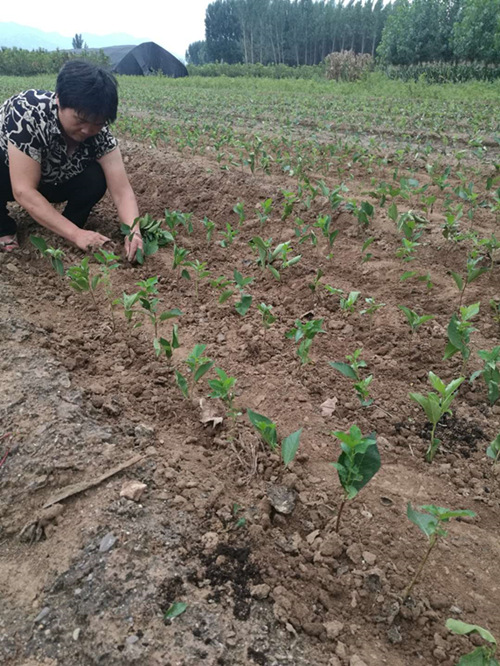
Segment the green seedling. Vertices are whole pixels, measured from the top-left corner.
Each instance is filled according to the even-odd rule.
[[[258,252],[257,264],[263,269],[267,268],[276,279],[280,281],[281,277],[279,270],[273,264],[279,259],[281,259],[281,270],[294,265],[300,261],[302,255],[298,255],[288,259],[288,255],[293,251],[290,242],[279,243],[276,248],[272,249],[272,239],[265,240],[257,236],[252,239],[249,243],[253,250]]]
[[[476,647],[474,650],[466,655],[461,656],[457,666],[500,666],[500,662],[495,657],[497,647],[497,643],[492,634],[481,626],[468,624],[464,622],[450,618],[446,622],[446,627],[452,632],[458,635],[467,635],[474,634],[478,635],[489,644]]]
[[[95,308],[98,309],[98,308],[95,296],[95,290],[102,279],[102,275],[99,273],[93,276],[91,276],[89,264],[89,257],[84,257],[79,265],[73,266],[68,268],[67,275],[70,281],[70,286],[78,292],[89,292]]]
[[[426,322],[434,319],[435,317],[432,315],[424,315],[420,316],[414,311],[405,306],[398,305],[397,307],[404,313],[410,326],[413,335],[417,331],[420,326]]]
[[[454,356],[458,351],[462,355],[463,361],[462,372],[465,372],[466,367],[470,354],[470,348],[469,346],[471,334],[477,330],[473,326],[470,320],[479,313],[480,302],[467,306],[460,307],[460,318],[454,313],[451,318],[447,328],[448,342],[445,349],[443,360],[447,360]]]
[[[430,439],[430,443],[425,456],[426,461],[431,463],[440,445],[441,441],[435,437],[435,433],[436,427],[441,418],[446,414],[452,414],[450,406],[457,394],[457,390],[465,378],[461,377],[453,380],[447,385],[436,375],[431,370],[429,373],[429,380],[432,386],[438,393],[430,392],[425,395],[418,393],[410,393],[410,398],[418,403],[423,409],[432,427]]]
[[[359,399],[361,406],[368,407],[373,403],[373,399],[370,396],[370,391],[369,387],[373,379],[373,375],[369,375],[369,376],[357,382],[353,385]]]
[[[238,229],[234,229],[230,223],[226,223],[226,231],[218,232],[223,238],[219,243],[221,247],[226,248],[230,246],[233,242],[236,237],[239,233]]]
[[[184,265],[190,268],[194,271],[195,277],[195,295],[197,301],[199,297],[199,285],[200,281],[210,276],[210,272],[207,268],[207,262],[199,262],[199,259],[194,261],[187,261]]]
[[[268,330],[271,326],[278,318],[272,314],[273,305],[267,305],[262,303],[257,306],[258,311],[261,313],[262,319],[262,323],[264,327],[264,330]]]
[[[335,531],[339,532],[341,517],[346,501],[353,499],[366,484],[370,481],[380,468],[381,464],[380,455],[377,447],[375,432],[363,437],[361,431],[357,426],[353,425],[348,432],[334,431],[331,434],[341,441],[341,453],[336,463],[331,464],[336,468],[344,493],[338,511]]]
[[[355,200],[352,199],[347,202],[346,206],[346,210],[353,213],[356,217],[361,227],[366,228],[370,225],[371,220],[373,219],[374,213],[374,208],[372,204],[367,201],[361,202],[360,206]]]
[[[234,405],[234,400],[235,396],[234,387],[237,381],[236,377],[229,377],[221,368],[214,368],[219,379],[208,380],[209,386],[212,390],[208,397],[222,400],[226,407],[227,412],[226,413],[227,417],[232,419],[233,427],[236,425],[236,418],[241,414]]]
[[[347,313],[351,313],[355,311],[356,303],[359,297],[361,292],[357,291],[350,291],[347,297],[341,296],[340,299],[340,307],[343,312]]]
[[[309,289],[311,290],[313,294],[315,294],[321,278],[323,277],[324,273],[322,269],[318,269],[316,273],[315,277],[312,282],[308,284]]]
[[[306,364],[310,361],[309,354],[313,339],[319,333],[325,333],[321,327],[323,324],[323,319],[312,320],[304,323],[297,319],[295,322],[295,327],[293,328],[285,334],[288,339],[293,339],[296,343],[301,341],[297,349],[297,355],[299,356],[302,365]]]
[[[190,279],[190,275],[186,268],[181,268],[190,264],[187,261],[187,257],[190,253],[190,251],[180,247],[175,244],[174,243],[173,262],[172,268],[174,269],[179,268],[180,276],[186,279]]]
[[[139,292],[129,295],[124,292],[121,298],[115,299],[112,304],[113,306],[117,305],[121,305],[124,310],[125,318],[130,325],[137,310],[133,308],[137,303],[139,299]],[[141,322],[134,324],[134,328],[140,326]]]
[[[187,604],[184,602],[175,602],[171,604],[171,605],[164,614],[164,620],[172,620],[185,612],[187,608]]]
[[[357,381],[361,379],[359,369],[368,367],[367,366],[366,362],[360,358],[362,352],[361,348],[355,350],[353,354],[346,356],[348,363],[342,362],[329,362],[330,366],[339,371],[343,375],[348,378]]]
[[[369,253],[364,254],[370,245],[374,242],[375,238],[373,237],[368,237],[370,238],[366,239],[362,246],[362,247],[361,251],[363,256],[362,257],[361,263],[365,263],[370,260],[373,256],[372,253],[367,252]]]
[[[406,271],[400,276],[400,281],[405,281],[414,278],[420,282],[424,282],[428,291],[432,290],[434,286],[432,279],[429,273],[423,275],[419,274],[415,271]]]
[[[143,264],[145,257],[150,256],[157,252],[159,248],[174,242],[176,232],[163,228],[163,220],[154,220],[150,214],[145,214],[144,216],[136,218],[130,226],[123,224],[121,226],[122,233],[131,241],[136,229],[140,230],[143,240],[143,248],[137,250],[136,259],[139,264]]]
[[[233,528],[238,529],[245,526],[247,522],[245,516],[238,516],[244,509],[238,503],[234,502],[232,508],[232,514],[235,522]]]
[[[137,283],[140,288],[138,295],[138,300],[140,305],[143,309],[145,315],[151,322],[153,326],[155,339],[158,338],[158,327],[160,322],[183,315],[179,308],[174,308],[168,311],[159,312],[159,305],[161,300],[158,296],[158,291],[157,287],[158,279],[157,275]]]
[[[425,505],[420,507],[425,513],[419,512],[412,508],[411,503],[407,504],[407,517],[413,523],[425,534],[429,541],[429,546],[423,558],[412,579],[403,592],[403,600],[409,596],[425,565],[429,557],[431,552],[440,539],[446,537],[447,533],[442,527],[453,518],[475,517],[475,513],[468,510],[453,510],[433,505]]]
[[[205,216],[201,222],[203,225],[205,229],[206,235],[206,239],[208,243],[211,242],[214,230],[216,229],[216,223],[211,220],[207,217]]]
[[[62,259],[65,255],[61,249],[57,249],[47,245],[46,241],[43,238],[30,235],[30,241],[40,252],[43,256],[49,259],[52,267],[58,275],[63,276],[64,274],[64,267]]]
[[[101,248],[98,252],[94,253],[94,257],[100,265],[100,271],[102,276],[101,283],[105,289],[106,295],[110,303],[110,308],[113,330],[115,330],[114,304],[111,281],[111,271],[117,269],[120,265],[118,256]]]
[[[177,227],[183,227],[189,234],[193,234],[192,213],[183,213],[179,211],[170,211],[166,208],[165,213],[165,224],[174,238],[177,236]]]
[[[277,430],[277,426],[270,419],[247,408],[247,414],[251,423],[266,444],[270,447],[273,452],[278,447]],[[281,455],[285,469],[293,460],[298,450],[300,443],[302,428],[282,440],[280,446]]]
[[[500,249],[500,239],[499,241],[493,233],[490,238],[483,238],[478,240],[477,243],[480,255],[481,254],[481,250],[486,251],[486,255],[490,262],[489,270],[493,270],[494,266],[494,262],[495,252]]]
[[[342,289],[332,287],[331,285],[323,285],[325,290],[326,291],[331,295],[342,296],[344,292],[343,291]]]
[[[398,231],[402,232],[406,240],[415,242],[420,238],[428,222],[426,218],[412,210],[410,210],[400,216],[397,222]]]
[[[299,200],[296,194],[290,191],[281,190],[284,197],[283,208],[281,218],[282,221],[284,221],[292,214],[294,206]]]
[[[452,207],[450,204],[445,213],[445,220],[441,227],[443,236],[447,239],[457,240],[460,233],[460,221],[463,216],[463,204],[459,204]]]
[[[233,276],[235,285],[240,295],[240,300],[235,303],[235,308],[238,313],[242,316],[246,315],[251,305],[253,298],[252,296],[244,293],[244,289],[255,279],[252,277],[244,278],[241,273],[234,269]]]
[[[414,255],[416,249],[420,244],[403,237],[401,246],[396,252],[396,257],[401,258],[403,261],[408,262],[412,261],[416,258]]]
[[[246,217],[244,209],[244,203],[240,202],[238,202],[233,208],[233,212],[234,212],[238,215],[239,219],[239,226],[240,226],[245,222],[246,218]]]
[[[263,202],[259,204],[260,208],[255,209],[255,211],[259,220],[261,228],[265,225],[272,211],[273,203],[270,197]]]
[[[365,298],[366,307],[362,310],[360,312],[361,315],[365,315],[365,314],[369,316],[369,333],[371,336],[371,333],[374,317],[377,311],[386,305],[385,303],[377,303],[373,297]]]
[[[457,272],[451,271],[451,274],[456,285],[460,293],[459,307],[461,307],[463,301],[463,297],[467,286],[473,282],[484,273],[488,271],[490,267],[478,266],[483,257],[476,252],[472,252],[467,258],[466,269],[466,275],[463,279]]]
[[[500,432],[496,437],[490,444],[487,449],[486,454],[489,458],[493,459],[495,464],[499,463],[500,455]]]
[[[470,379],[471,384],[479,375],[483,378],[487,387],[488,395],[488,399],[491,405],[495,404],[500,396],[499,390],[500,376],[500,370],[498,366],[500,362],[500,346],[495,346],[491,351],[483,350],[477,351],[478,355],[484,362],[483,368],[473,373]]]
[[[204,355],[206,345],[198,343],[190,353],[185,361],[188,369],[189,375],[187,380],[179,371],[175,371],[177,384],[181,390],[185,398],[189,399],[193,396],[194,390],[196,385],[202,378],[214,365],[214,361]]]
[[[327,256],[328,260],[333,257],[332,247],[338,235],[339,229],[331,231],[330,229],[332,220],[330,215],[319,215],[316,222],[313,225],[313,227],[320,229],[327,242],[329,252]]]
[[[171,339],[169,340],[163,337],[155,337],[153,341],[153,345],[157,358],[163,353],[168,360],[172,359],[173,354],[173,350],[179,348],[178,329],[178,325],[174,323],[172,331]]]

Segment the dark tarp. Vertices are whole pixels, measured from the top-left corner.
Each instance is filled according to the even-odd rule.
[[[110,60],[112,71],[119,74],[132,75],[147,75],[161,72],[166,76],[173,78],[183,77],[189,75],[186,67],[177,58],[157,44],[153,42],[146,42],[139,45],[125,46],[117,46],[105,47],[101,49]],[[97,49],[88,49],[92,51]]]

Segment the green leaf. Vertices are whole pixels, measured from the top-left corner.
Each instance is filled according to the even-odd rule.
[[[462,635],[468,635],[472,633],[477,633],[486,641],[495,645],[497,644],[495,639],[491,633],[487,630],[478,625],[474,625],[450,618],[446,622],[446,627],[455,634]]]
[[[410,502],[408,502],[407,507],[407,516],[411,522],[413,522],[428,538],[433,535],[436,530],[438,523],[438,519],[433,516],[428,514],[415,511],[412,507]]]
[[[187,604],[183,602],[174,602],[164,614],[164,619],[173,619],[178,616],[185,612],[187,608]]]
[[[197,382],[213,367],[214,363],[214,361],[209,361],[204,363],[198,368],[194,374],[194,381]]]
[[[442,380],[436,375],[431,371],[430,371],[428,376],[430,382],[434,389],[438,391],[440,394],[444,395],[446,391],[446,386]]]
[[[232,290],[224,290],[218,300],[219,303],[222,304],[226,302],[234,293],[234,291]]]
[[[281,453],[282,457],[285,467],[292,462],[296,454],[299,447],[300,441],[300,437],[302,430],[302,428],[287,437],[282,440],[281,445]]]
[[[178,325],[174,323],[172,334],[172,344],[171,342],[172,349],[178,349],[180,345],[179,346],[178,333]]]
[[[160,321],[164,321],[175,317],[182,316],[183,312],[179,310],[181,309],[176,308],[171,309],[171,310],[163,312],[159,317]]]
[[[269,265],[268,267],[272,275],[279,281],[280,281],[280,274],[274,267]]]
[[[136,252],[136,257],[135,257],[138,264],[143,265],[144,263],[144,255],[145,257],[143,250],[140,248],[138,248]]]
[[[181,273],[181,278],[188,280],[191,280],[191,277],[187,269],[183,269]]]
[[[45,253],[48,248],[46,241],[43,238],[32,235],[31,234],[29,238],[31,242],[42,254],[46,254]]]
[[[247,414],[251,423],[256,429],[266,443],[274,450],[277,445],[277,441],[276,426],[270,419],[247,408]]]
[[[179,371],[175,370],[176,382],[185,398],[187,399],[189,396],[188,383],[186,379]]]
[[[236,303],[235,306],[236,311],[242,316],[246,314],[251,306],[253,298],[251,295],[242,294],[241,300]]]
[[[463,280],[461,276],[457,273],[451,270],[451,274],[459,291],[463,291]]]
[[[358,376],[352,366],[346,363],[342,362],[329,362],[329,365],[340,372],[347,378],[357,380]]]
[[[344,450],[340,455],[337,462],[342,466],[350,470],[355,469],[356,473],[349,483],[349,487],[343,486],[347,493],[350,500],[370,481],[380,468],[381,464],[380,455],[376,443],[369,441],[364,443],[359,452],[356,451],[351,461],[348,455]]]

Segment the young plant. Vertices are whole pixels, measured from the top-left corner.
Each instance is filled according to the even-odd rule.
[[[236,377],[229,377],[221,368],[214,368],[219,379],[208,380],[208,385],[212,390],[208,397],[222,400],[226,407],[227,412],[226,413],[227,417],[232,419],[233,429],[236,425],[236,418],[241,414],[234,405],[234,400],[235,396],[234,387],[237,381]]]
[[[43,256],[49,259],[52,267],[58,275],[63,276],[64,274],[64,267],[62,259],[65,255],[61,249],[57,249],[47,245],[46,241],[43,238],[30,235],[30,241],[40,252]]]
[[[312,320],[304,323],[297,319],[295,322],[295,327],[293,328],[285,334],[288,339],[293,339],[295,343],[302,341],[298,347],[297,354],[299,356],[302,365],[306,364],[310,361],[309,354],[313,339],[319,333],[326,333],[322,329],[323,319]]]
[[[137,262],[142,265],[146,256],[150,256],[157,252],[159,248],[175,241],[176,230],[163,228],[163,220],[154,220],[152,216],[148,213],[143,216],[136,218],[131,226],[121,224],[121,232],[131,240],[132,239],[136,228],[140,229],[143,240],[143,249],[138,249],[136,255]]]
[[[374,316],[378,310],[385,306],[385,303],[377,303],[373,297],[365,298],[366,306],[363,310],[360,311],[360,314],[363,315],[367,314],[369,317],[369,333],[371,334]]]
[[[373,253],[368,252],[364,254],[370,245],[374,242],[375,238],[373,237],[368,237],[370,238],[366,239],[362,245],[361,251],[362,253],[362,258],[361,263],[365,263],[371,259],[373,255],[371,254]]]
[[[117,269],[120,265],[118,256],[101,248],[98,252],[94,253],[94,257],[100,265],[100,271],[102,276],[101,283],[103,286],[110,304],[110,308],[113,330],[115,330],[114,304],[111,281],[111,271]]]
[[[497,464],[500,458],[500,432],[496,437],[490,444],[487,449],[486,454],[488,457],[494,460],[494,464]]]
[[[414,334],[422,324],[435,318],[433,315],[424,315],[420,316],[414,311],[405,306],[398,305],[397,307],[404,313],[411,328],[412,334]]]
[[[201,280],[210,276],[210,272],[207,269],[207,262],[199,262],[199,259],[194,261],[187,261],[184,265],[190,268],[194,271],[195,277],[195,295],[197,301],[199,297],[199,284]]]
[[[330,229],[332,220],[330,215],[319,215],[316,222],[312,225],[316,228],[320,229],[327,242],[328,250],[327,258],[330,259],[333,257],[333,245],[338,235],[339,231],[338,229],[332,231]]]
[[[255,209],[255,211],[259,220],[261,228],[262,228],[269,218],[272,211],[273,203],[270,197],[263,202],[259,204],[260,208]]]
[[[424,282],[428,291],[432,290],[434,286],[432,279],[429,273],[424,274],[426,275],[419,274],[415,271],[406,271],[400,276],[400,281],[405,281],[414,278],[420,282]]]
[[[412,579],[403,592],[403,599],[406,599],[410,594],[426,563],[432,550],[440,539],[445,537],[447,533],[443,528],[452,518],[475,517],[475,513],[468,510],[453,510],[433,505],[425,505],[420,507],[425,513],[419,512],[412,508],[411,503],[407,504],[407,517],[412,522],[425,534],[429,541],[429,546],[423,558]]]
[[[174,324],[172,329],[171,340],[163,337],[155,337],[153,341],[153,345],[157,358],[163,353],[168,360],[172,359],[173,350],[179,348],[178,331],[178,325]]]
[[[186,279],[190,279],[190,275],[186,268],[182,269],[182,267],[190,264],[187,261],[187,257],[190,253],[190,251],[180,247],[175,244],[174,243],[173,262],[172,268],[174,269],[179,268],[180,276]]]
[[[233,242],[235,238],[239,233],[238,229],[234,229],[230,223],[226,223],[226,231],[218,232],[223,238],[219,243],[221,247],[226,248],[230,246]]]
[[[207,217],[205,216],[202,221],[201,221],[205,229],[207,243],[209,243],[212,239],[213,233],[216,227],[216,226],[215,222],[214,222]]]
[[[283,208],[281,218],[282,221],[284,221],[292,214],[294,205],[300,200],[294,192],[282,190],[282,193],[284,197]]]
[[[456,285],[460,293],[459,307],[461,307],[463,301],[463,297],[467,286],[473,282],[484,273],[488,271],[490,267],[484,266],[480,266],[477,264],[483,259],[481,255],[477,256],[474,252],[467,257],[466,268],[466,275],[463,279],[457,272],[451,271],[451,274]]]
[[[473,326],[470,320],[479,313],[480,302],[467,306],[460,306],[460,320],[454,312],[447,327],[448,342],[445,348],[445,352],[443,360],[447,360],[459,352],[463,359],[463,363],[462,372],[465,372],[466,367],[471,351],[469,345],[471,334],[477,330]]]
[[[457,666],[500,666],[500,662],[495,657],[497,647],[497,643],[493,635],[487,630],[480,626],[468,624],[464,622],[450,618],[446,622],[446,627],[452,632],[458,635],[462,635],[477,634],[489,644],[476,647],[474,650],[466,655],[461,656]]]
[[[370,406],[374,400],[370,398],[369,391],[369,387],[374,377],[371,375],[363,379],[360,374],[359,370],[366,367],[366,362],[360,358],[362,351],[360,347],[351,355],[346,356],[348,363],[342,362],[329,362],[329,365],[340,372],[346,377],[354,381],[353,388],[354,388],[362,406]]]
[[[491,351],[483,350],[477,351],[478,355],[484,362],[483,368],[473,373],[470,379],[471,384],[478,376],[482,376],[486,384],[488,392],[488,398],[491,405],[492,405],[497,401],[500,396],[499,390],[500,376],[500,370],[498,366],[500,362],[500,346],[495,346]]]
[[[441,441],[435,437],[435,433],[436,427],[441,418],[446,414],[452,414],[450,406],[457,394],[457,390],[464,380],[464,377],[460,377],[452,381],[447,385],[436,375],[431,371],[429,373],[429,380],[432,386],[438,393],[430,392],[426,395],[418,393],[410,393],[410,398],[418,403],[423,409],[432,427],[430,439],[430,443],[425,456],[426,461],[431,463],[440,445]]]
[[[244,278],[241,273],[234,269],[233,276],[235,285],[240,295],[240,300],[235,303],[235,308],[238,313],[242,316],[246,315],[251,305],[253,298],[251,295],[244,293],[244,289],[255,279],[252,277]]]
[[[265,331],[269,329],[273,323],[277,320],[277,317],[272,314],[273,305],[267,305],[262,303],[257,306],[258,311],[261,313],[262,318],[262,322]]]
[[[401,246],[396,252],[396,257],[400,258],[404,261],[407,262],[413,261],[416,257],[414,255],[417,247],[420,246],[420,243],[415,242],[403,237]]]
[[[277,426],[270,419],[247,408],[247,414],[250,421],[262,439],[271,449],[274,452],[278,446],[277,431]],[[293,460],[298,450],[300,443],[302,428],[282,440],[280,446],[281,455],[285,469]]]
[[[346,298],[342,295],[340,298],[340,307],[343,312],[347,313],[351,313],[355,311],[356,303],[359,297],[361,292],[357,291],[350,291]]]
[[[321,277],[323,277],[324,273],[322,269],[317,269],[315,277],[312,282],[308,284],[309,289],[311,290],[313,294],[315,294],[320,281]]]
[[[89,256],[83,258],[80,264],[75,266],[69,267],[67,271],[67,275],[70,281],[70,286],[78,292],[88,292],[90,295],[94,305],[95,309],[98,309],[97,302],[95,296],[95,290],[102,278],[102,274],[98,274],[91,276],[89,264]]]
[[[209,358],[204,356],[206,345],[198,343],[190,353],[185,361],[189,374],[187,380],[177,369],[175,372],[176,378],[176,382],[185,398],[189,399],[193,396],[194,390],[196,385],[202,378],[214,365],[214,361]]]
[[[374,208],[372,204],[367,201],[361,202],[360,206],[354,199],[348,201],[346,205],[346,210],[353,213],[356,217],[361,227],[366,228],[368,227],[374,215]]]
[[[233,208],[233,212],[234,212],[238,215],[239,221],[239,228],[245,222],[246,216],[244,209],[244,203],[240,202],[238,202]]]
[[[158,327],[160,322],[183,315],[179,308],[174,308],[168,311],[159,312],[159,305],[161,300],[158,296],[158,291],[157,287],[158,279],[157,275],[136,283],[140,288],[138,295],[138,300],[147,318],[149,318],[153,326],[155,339],[158,338]],[[159,354],[157,345],[154,346],[157,351],[157,355]]]
[[[370,481],[380,468],[381,464],[380,454],[377,447],[375,432],[363,437],[361,431],[357,426],[353,425],[348,432],[334,431],[331,434],[341,441],[341,453],[336,463],[331,464],[336,468],[344,493],[338,512],[335,531],[339,531],[341,516],[346,501],[353,499],[366,484]]]

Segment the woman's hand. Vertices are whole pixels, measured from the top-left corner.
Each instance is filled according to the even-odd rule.
[[[139,231],[134,231],[132,235],[126,237],[125,242],[125,250],[128,261],[133,262],[136,260],[137,251],[143,249],[143,240],[141,235]]]
[[[83,251],[87,251],[89,249],[99,248],[111,239],[97,232],[81,229],[76,236],[74,240],[74,244]]]

